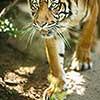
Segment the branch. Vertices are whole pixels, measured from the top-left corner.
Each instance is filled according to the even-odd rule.
[[[7,12],[19,1],[17,0],[14,1],[14,2],[10,4],[6,7],[0,12],[0,18],[6,15]]]

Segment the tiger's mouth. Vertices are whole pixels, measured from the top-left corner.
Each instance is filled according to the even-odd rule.
[[[52,31],[50,30],[46,30],[42,29],[40,32],[40,33],[44,39],[45,38],[52,37],[53,35]]]

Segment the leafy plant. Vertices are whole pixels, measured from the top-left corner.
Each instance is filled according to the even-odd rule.
[[[2,18],[0,20],[0,32],[4,32],[9,34],[7,35],[9,35],[16,38],[17,34],[17,28],[12,24],[14,23],[11,23],[8,19]]]

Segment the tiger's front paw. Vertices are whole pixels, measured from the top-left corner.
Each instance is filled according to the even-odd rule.
[[[75,52],[72,58],[72,60],[70,68],[72,70],[80,71],[85,70],[91,69],[92,67],[92,63],[89,52],[84,50],[80,51]]]
[[[49,77],[52,78],[52,80],[50,79],[51,83],[50,86],[44,91],[44,93],[43,93],[43,100],[51,100],[52,99],[52,100],[59,100],[56,98],[55,94],[59,93],[62,94],[64,91],[67,91],[67,85],[66,82],[64,82],[63,80],[61,80],[55,77],[53,75],[50,75]],[[65,94],[63,94],[62,98],[64,98]],[[63,99],[62,100],[63,100]]]
[[[65,100],[67,93],[67,89],[66,88],[62,89],[58,87],[53,86],[55,85],[51,85],[44,91],[43,96],[43,100],[60,100]],[[58,97],[59,94],[60,98],[60,99]]]
[[[43,96],[43,100],[50,100],[50,99],[52,95],[55,91],[54,85],[51,85],[44,91]]]

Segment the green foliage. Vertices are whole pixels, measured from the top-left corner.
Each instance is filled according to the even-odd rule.
[[[58,92],[52,95],[50,99],[51,100],[57,100],[55,99],[59,100],[63,100],[67,97],[65,96],[69,96],[68,95],[67,91],[61,91],[63,92]]]
[[[12,24],[14,23],[11,23],[8,19],[2,18],[0,20],[0,32],[8,33],[8,35],[16,38],[17,34],[17,28]]]

